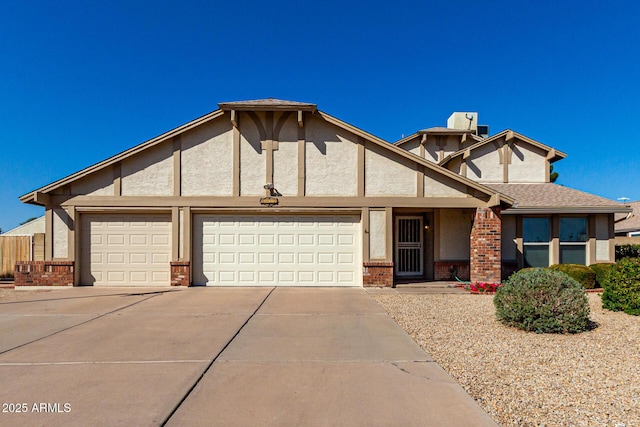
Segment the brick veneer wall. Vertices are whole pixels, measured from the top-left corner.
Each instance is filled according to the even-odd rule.
[[[470,266],[469,261],[440,261],[434,262],[434,280],[456,280],[452,276],[453,271],[457,269],[457,277],[461,280],[468,281],[470,277]]]
[[[476,209],[473,226],[471,231],[470,240],[470,281],[474,283],[480,282],[493,283],[499,283],[501,279],[501,223],[500,208],[481,208]]]
[[[17,261],[15,269],[14,284],[16,287],[23,286],[73,286],[74,278],[74,261]]]
[[[190,262],[186,261],[181,261],[179,262],[171,262],[171,286],[190,286]]]
[[[363,287],[394,287],[394,262],[378,262],[370,261],[362,263],[364,267],[363,276]]]

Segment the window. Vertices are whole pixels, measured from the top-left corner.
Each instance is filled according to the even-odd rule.
[[[549,218],[541,217],[525,217],[523,220],[523,249],[524,267],[549,267],[550,223]]]
[[[563,264],[586,264],[587,221],[585,217],[566,217],[560,219],[560,257],[559,262]]]

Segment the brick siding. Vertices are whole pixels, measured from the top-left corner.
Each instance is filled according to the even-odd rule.
[[[16,263],[14,282],[15,287],[24,286],[73,286],[74,278],[74,261],[20,261]]]
[[[501,277],[501,224],[500,207],[494,208],[477,208],[470,237],[470,281],[474,283],[480,282],[491,283],[500,283]]]
[[[363,287],[394,287],[394,262],[375,262],[371,261],[363,263],[364,268],[363,275]]]
[[[190,262],[186,261],[182,261],[178,262],[171,262],[171,286],[190,286]]]
[[[457,277],[461,280],[468,281],[470,277],[470,266],[469,261],[457,261],[440,261],[434,262],[434,280],[456,280],[452,276],[453,272],[457,270]]]

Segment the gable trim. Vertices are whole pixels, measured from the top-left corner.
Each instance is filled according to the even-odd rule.
[[[111,157],[47,185],[20,196],[19,198],[23,203],[27,203],[41,205],[45,205],[42,200],[39,200],[38,195],[50,192],[67,184],[82,178],[92,173],[113,165],[146,149],[157,145],[209,121],[222,116],[226,113],[222,110],[217,110],[203,116],[158,136],[117,154]],[[120,182],[120,178],[118,175],[118,184],[113,186],[115,190],[119,192]]]
[[[442,166],[446,165],[451,160],[460,156],[464,158],[468,157],[470,152],[489,143],[498,143],[503,137],[505,145],[516,139],[541,149],[547,153],[546,159],[551,163],[566,157],[565,153],[527,137],[512,130],[507,129],[499,133],[488,138],[482,140],[464,149],[455,152],[442,159],[438,164]],[[499,151],[501,158],[503,153]]]

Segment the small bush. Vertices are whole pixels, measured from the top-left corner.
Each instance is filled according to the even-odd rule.
[[[640,257],[640,245],[634,244],[628,244],[624,245],[615,245],[615,257],[616,261],[620,260],[624,258],[631,257],[635,258]]]
[[[497,317],[502,323],[528,331],[533,331],[537,333],[576,333],[588,330],[591,325],[589,318],[589,304],[583,287],[573,279],[561,272],[543,268],[536,268],[517,272],[498,288],[494,300]]]
[[[624,258],[617,263],[616,267],[611,269],[607,282],[604,287],[604,292],[602,296],[603,308],[615,311],[623,311],[628,314],[636,315],[640,315],[640,258]]]
[[[576,264],[556,264],[549,267],[550,269],[562,272],[566,274],[575,280],[579,283],[586,289],[594,289],[596,285],[596,273],[590,268],[588,266]]]
[[[589,266],[596,274],[596,287],[604,288],[608,281],[609,275],[612,269],[616,267],[616,263],[599,263],[597,264],[593,264]]]

